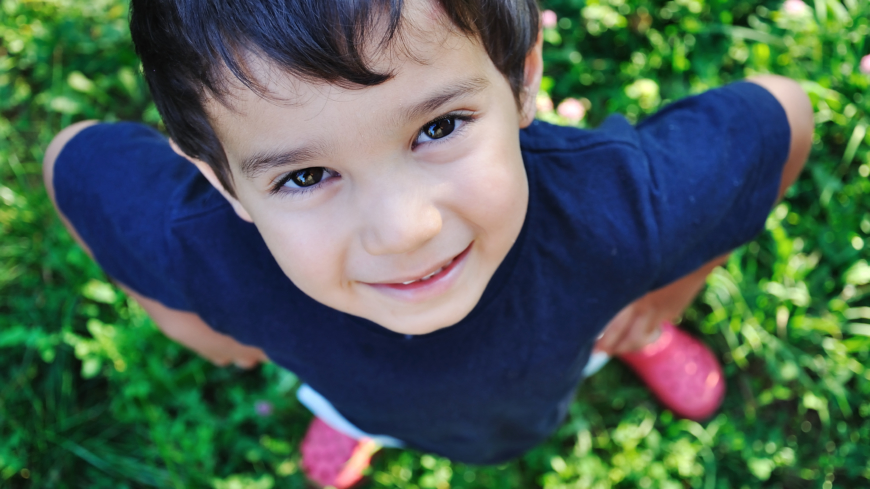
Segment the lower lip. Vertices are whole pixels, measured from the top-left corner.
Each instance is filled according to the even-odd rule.
[[[380,291],[400,300],[411,302],[421,302],[446,292],[455,282],[460,274],[466,258],[473,246],[473,242],[465,250],[455,257],[449,265],[428,280],[419,280],[410,284],[366,284]]]

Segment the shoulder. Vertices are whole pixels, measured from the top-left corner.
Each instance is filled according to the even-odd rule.
[[[120,122],[116,123],[91,123],[72,134],[59,145],[52,144],[47,152],[46,163],[52,160],[52,173],[45,175],[57,192],[58,205],[65,211],[75,212],[82,208],[103,214],[103,218],[128,218],[150,226],[167,225],[170,221],[220,209],[222,199],[216,199],[213,191],[194,166],[172,151],[165,136],[151,127],[136,123]]]
[[[624,145],[637,147],[638,140],[633,126],[622,115],[611,115],[596,129],[581,129],[573,127],[560,126],[537,120],[520,132],[520,140],[521,148],[524,153],[580,152],[604,145]]]
[[[648,173],[646,158],[641,148],[642,142],[636,129],[622,115],[611,115],[596,129],[587,129],[559,126],[540,121],[535,122],[521,132],[520,142],[524,161],[529,177],[532,194],[538,191],[542,194],[564,193],[569,203],[575,204],[580,200],[593,200],[595,195],[620,194],[618,188],[633,184],[629,180],[644,180]],[[626,178],[626,174],[632,174],[631,178]]]
[[[109,275],[140,293],[177,309],[188,309],[187,301],[180,292],[174,265],[180,252],[173,226],[174,222],[194,214],[219,209],[216,201],[209,199],[207,188],[197,184],[201,177],[195,167],[172,151],[166,138],[153,128],[139,124],[126,123],[94,124],[78,131],[56,148],[58,154],[47,155],[46,164],[51,160],[51,174],[46,173],[56,197],[57,206],[92,252],[95,259]]]
[[[628,290],[641,290],[652,266],[648,259],[653,236],[649,205],[650,172],[636,129],[624,117],[616,115],[608,118],[598,128],[590,130],[556,126],[542,122],[533,123],[520,138],[529,181],[530,197],[528,216],[533,253],[547,257],[546,261],[555,273],[570,282],[578,277],[607,276]]]
[[[764,118],[775,119],[785,114],[774,91],[764,88],[754,79],[755,83],[739,82],[678,100],[668,105],[635,126],[628,122],[623,116],[616,114],[609,116],[598,128],[588,129],[560,126],[537,120],[520,132],[520,144],[524,154],[563,152],[582,152],[602,146],[626,146],[640,149],[645,142],[639,133],[647,132],[664,122],[668,131],[678,131],[691,135],[726,122],[716,118],[727,113],[728,121]]]
[[[582,201],[593,201],[598,197],[624,193],[618,189],[628,186],[637,187],[637,182],[646,179],[648,172],[646,158],[641,148],[642,142],[636,129],[622,115],[611,115],[596,129],[583,129],[553,125],[545,122],[537,121],[521,132],[520,143],[532,193],[539,192],[541,196],[549,194],[564,194],[562,205],[577,205]]]
[[[746,82],[737,82],[672,102],[637,125],[643,144],[648,144],[656,139],[679,140],[687,144],[706,144],[727,142],[729,138],[747,137],[757,133],[755,128],[760,126],[767,132],[786,132],[775,137],[788,139],[788,126],[782,106],[769,91],[757,84]]]

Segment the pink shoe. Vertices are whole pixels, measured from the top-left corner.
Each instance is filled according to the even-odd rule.
[[[301,444],[300,449],[302,456],[302,468],[307,477],[321,487],[331,486],[337,489],[348,489],[357,485],[363,480],[363,472],[370,464],[371,456],[381,448],[373,440],[365,438],[357,440],[335,430],[320,419],[315,417],[312,421]]]
[[[708,418],[719,408],[724,398],[725,388],[724,376],[720,365],[713,353],[702,342],[667,322],[663,322],[660,336],[656,341],[637,351],[624,354],[618,358],[632,368],[661,402],[679,416],[698,421]]]

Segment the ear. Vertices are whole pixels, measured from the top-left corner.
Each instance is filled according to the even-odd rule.
[[[253,222],[250,215],[240,202],[225,189],[216,175],[212,167],[203,161],[189,156],[176,144],[174,140],[169,139],[170,145],[175,152],[195,165],[198,169],[209,182],[230,204],[238,216],[242,219],[248,222]]]
[[[520,116],[520,127],[524,128],[531,124],[536,114],[536,100],[540,87],[543,69],[542,49],[543,39],[541,27],[538,33],[536,41],[534,45],[527,55],[525,60],[524,77],[521,98],[522,107]]]

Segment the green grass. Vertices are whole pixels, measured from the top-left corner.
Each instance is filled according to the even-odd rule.
[[[780,3],[733,0],[622,1],[549,0],[545,6],[560,15],[559,27],[546,30],[546,93],[557,104],[566,97],[585,98],[590,110],[581,125],[594,126],[613,111],[637,120],[671,100],[756,73],[780,73],[802,81],[817,110],[817,133],[807,170],[768,219],[766,231],[711,276],[706,289],[685,316],[684,327],[697,332],[720,354],[727,375],[728,394],[720,414],[705,424],[679,420],[660,408],[627,369],[614,362],[586,383],[560,432],[519,460],[499,467],[472,467],[409,451],[387,450],[374,464],[371,487],[413,488],[482,487],[575,488],[853,488],[870,486],[870,251],[870,136],[870,77],[857,70],[861,57],[870,54],[870,4],[863,0],[813,0],[802,14],[784,15]],[[42,187],[39,164],[48,141],[62,127],[85,118],[141,120],[160,128],[159,118],[144,88],[126,28],[126,4],[113,0],[0,0],[0,488],[123,488],[127,487],[302,488],[297,445],[310,417],[294,398],[295,376],[272,365],[250,372],[214,367],[163,337],[137,306],[116,289],[61,228]],[[260,417],[254,409],[257,401],[271,402],[272,414]],[[559,121],[552,112],[540,117]]]

